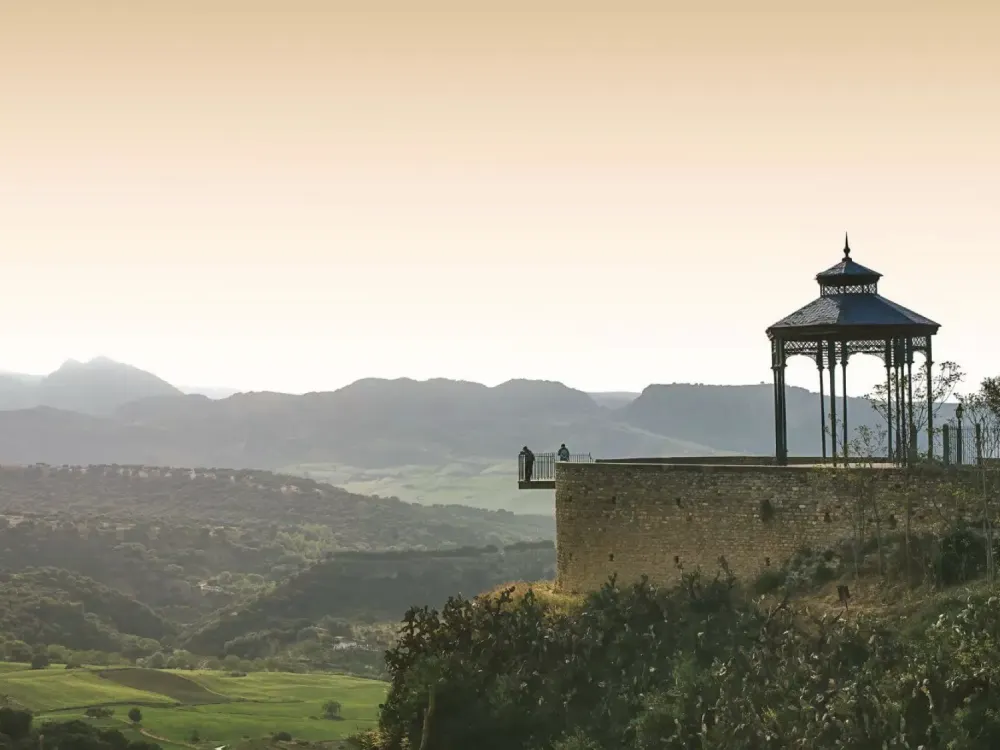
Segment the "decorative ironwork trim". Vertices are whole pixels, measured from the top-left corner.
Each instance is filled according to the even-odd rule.
[[[874,295],[878,293],[878,283],[858,284],[854,284],[822,284],[820,291],[821,297],[848,294],[865,294]]]
[[[782,348],[777,341],[772,342],[772,366],[785,366],[788,359],[794,356],[807,356],[824,369],[829,368],[828,340],[814,340],[806,341],[784,340]],[[905,356],[903,338],[890,338],[892,339],[834,340],[837,345],[838,364],[856,354],[864,354],[877,357],[885,362],[887,354],[897,353],[900,358]],[[929,343],[929,337],[911,337],[911,352],[922,354],[926,359]]]

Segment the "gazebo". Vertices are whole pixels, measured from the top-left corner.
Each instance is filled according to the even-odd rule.
[[[778,465],[786,465],[788,458],[787,419],[785,393],[785,371],[788,358],[797,355],[811,357],[819,369],[823,458],[827,458],[827,437],[834,463],[841,457],[846,460],[849,452],[846,382],[848,360],[854,354],[870,354],[881,358],[885,364],[888,401],[886,406],[888,459],[906,463],[916,451],[917,438],[913,424],[913,364],[915,351],[921,353],[927,365],[927,427],[929,456],[933,456],[932,338],[939,330],[939,324],[881,296],[877,291],[881,274],[854,262],[846,234],[843,257],[840,262],[815,276],[821,290],[818,298],[774,324],[766,332],[771,342],[775,419],[775,455]],[[842,416],[838,425],[836,370],[839,362],[842,372]],[[829,372],[829,411],[824,393],[824,371]],[[838,426],[843,433],[838,444]]]

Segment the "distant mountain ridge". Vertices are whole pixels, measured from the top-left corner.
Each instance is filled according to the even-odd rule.
[[[161,378],[138,368],[102,357],[85,362],[68,360],[58,369],[46,376],[35,376],[16,373],[0,373],[0,409],[5,410],[48,407],[94,415],[109,414],[124,403],[151,397],[183,395],[181,391]]]
[[[565,442],[571,450],[601,457],[740,454],[768,454],[773,451],[773,393],[770,385],[712,386],[682,384],[648,386],[641,394],[619,393],[589,394],[552,381],[512,380],[493,387],[457,380],[363,379],[335,391],[297,395],[269,392],[237,393],[221,399],[184,392],[149,372],[101,358],[87,363],[69,362],[45,378],[0,374],[0,463],[183,465],[272,469],[301,464],[335,463],[364,468],[446,464],[471,458],[512,459],[524,443],[544,452]],[[820,450],[817,395],[800,388],[788,388],[788,439],[792,454],[817,455]],[[876,423],[876,416],[865,399],[850,398],[851,426]]]

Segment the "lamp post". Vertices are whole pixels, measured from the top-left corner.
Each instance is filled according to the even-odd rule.
[[[956,408],[955,414],[957,423],[957,440],[956,444],[957,454],[957,465],[963,465],[963,419],[964,409],[963,405],[960,401]]]

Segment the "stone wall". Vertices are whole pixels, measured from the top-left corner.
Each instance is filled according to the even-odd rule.
[[[556,472],[556,501],[558,586],[573,592],[598,588],[615,572],[622,581],[638,579],[643,574],[662,584],[678,579],[682,572],[697,569],[715,573],[722,555],[736,575],[749,578],[768,566],[780,566],[802,545],[822,550],[853,536],[861,498],[865,498],[867,524],[872,525],[872,508],[877,509],[884,532],[903,529],[909,505],[911,530],[918,531],[961,517],[975,518],[979,504],[974,498],[976,475],[962,470],[865,468],[837,469],[826,467],[598,462],[589,464],[559,463]]]

